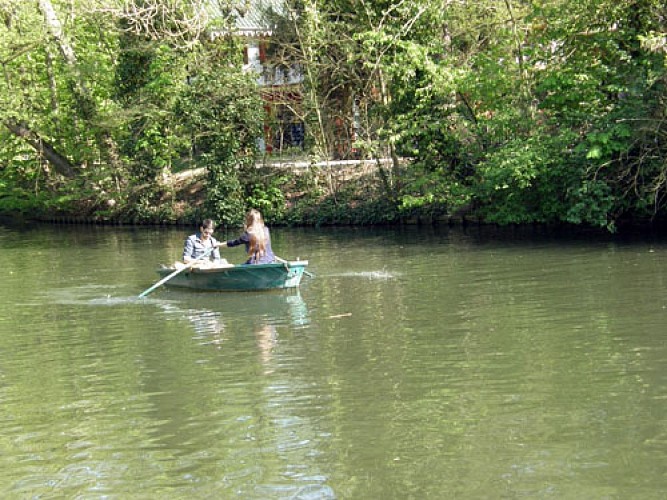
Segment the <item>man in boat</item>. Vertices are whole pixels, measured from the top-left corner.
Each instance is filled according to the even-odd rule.
[[[225,267],[230,265],[226,259],[221,258],[219,250],[220,243],[212,236],[215,229],[215,222],[211,219],[206,219],[201,222],[198,232],[187,237],[184,243],[182,262],[186,265],[196,260],[201,259],[195,266],[198,267]],[[210,252],[206,258],[201,258],[208,252]]]

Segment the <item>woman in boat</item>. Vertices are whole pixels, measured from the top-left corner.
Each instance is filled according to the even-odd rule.
[[[244,244],[248,258],[245,264],[260,264],[271,263],[275,261],[275,257],[272,250],[271,245],[270,233],[268,228],[264,223],[261,213],[255,209],[251,209],[246,215],[243,234],[241,234],[239,238],[220,243],[219,246],[226,247],[232,247]]]
[[[202,263],[214,261],[216,263],[226,263],[225,259],[221,259],[220,253],[218,247],[219,243],[212,235],[215,229],[215,222],[210,219],[206,219],[201,222],[198,232],[187,237],[184,243],[183,255],[182,259],[184,264],[188,264],[199,259],[208,251],[210,251],[207,259],[202,259]]]

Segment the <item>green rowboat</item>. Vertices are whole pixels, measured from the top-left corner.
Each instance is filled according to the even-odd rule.
[[[309,261],[286,261],[279,263],[248,265],[238,265],[230,267],[197,268],[193,267],[175,276],[164,284],[167,286],[212,291],[250,291],[293,288],[298,287]],[[174,272],[174,268],[163,268],[158,270],[159,275],[163,278]]]

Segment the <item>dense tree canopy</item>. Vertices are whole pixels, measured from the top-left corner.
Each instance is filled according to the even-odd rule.
[[[490,221],[502,223],[567,222],[612,228],[623,219],[650,219],[667,215],[667,71],[667,10],[660,0],[535,0],[436,0],[286,0],[283,12],[273,12],[273,56],[285,65],[298,64],[304,73],[302,117],[306,127],[308,151],[304,153],[317,160],[333,159],[337,153],[335,139],[343,122],[360,157],[392,158],[393,168],[381,171],[384,204],[374,221],[393,220],[401,215],[439,213],[468,207]],[[230,26],[234,13],[243,11],[246,2],[231,0],[0,0],[0,60],[3,70],[0,87],[0,211],[82,211],[124,218],[159,220],[172,218],[166,180],[177,169],[204,167],[208,173],[208,212],[233,223],[248,202],[272,204],[266,197],[284,200],[274,177],[259,179],[254,171],[255,145],[265,119],[254,76],[242,73],[242,49]],[[333,194],[333,204],[345,204],[332,184],[321,195]],[[211,27],[228,36],[211,38]]]

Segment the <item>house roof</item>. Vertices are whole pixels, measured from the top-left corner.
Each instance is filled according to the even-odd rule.
[[[284,4],[283,0],[238,0],[231,2],[211,0],[212,12],[213,19],[217,19],[224,20],[230,17],[234,20],[232,31],[236,34],[242,36],[270,36],[273,30],[273,26],[268,17],[267,14],[272,12],[282,14],[284,11]],[[214,20],[214,36],[230,31],[229,29],[219,25],[225,23],[216,23]]]

